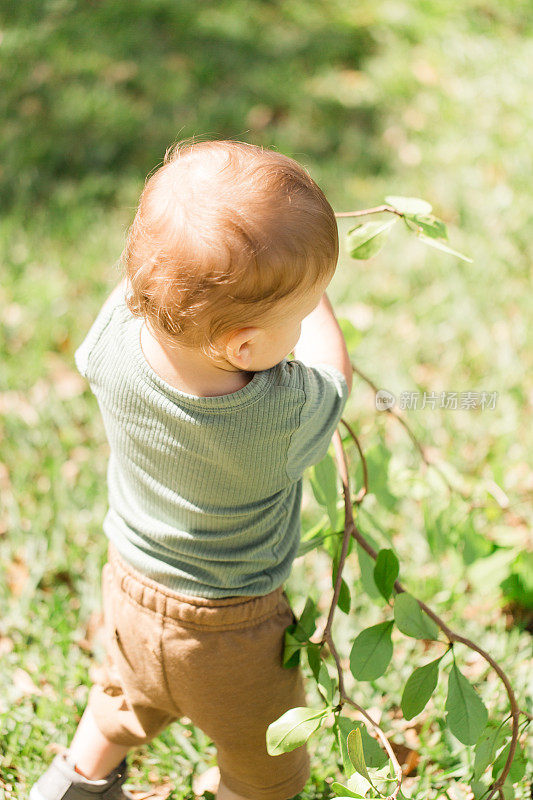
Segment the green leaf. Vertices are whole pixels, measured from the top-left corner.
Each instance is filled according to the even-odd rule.
[[[393,622],[387,621],[365,629],[355,638],[350,654],[350,669],[356,680],[367,681],[376,679],[385,672],[391,659],[393,650],[391,636]]]
[[[336,721],[339,745],[343,761],[343,769],[346,775],[351,776],[353,769],[348,754],[346,741],[350,731],[360,728],[365,762],[368,767],[380,769],[387,763],[388,757],[379,744],[368,732],[364,723],[357,721],[338,715]]]
[[[336,531],[338,526],[338,517],[337,502],[338,498],[337,483],[337,470],[334,460],[328,452],[325,457],[312,468],[310,478],[312,488],[317,502],[326,508],[331,524],[332,530]]]
[[[512,784],[521,781],[526,771],[527,763],[525,756],[519,745],[517,745],[509,773],[505,781]],[[510,751],[510,741],[499,755],[493,765],[492,774],[493,779],[497,779],[504,767]]]
[[[424,234],[431,238],[444,239],[448,238],[446,226],[444,222],[438,218],[432,215],[422,215],[414,214],[412,215],[406,215],[405,219],[411,222],[416,226],[418,233]]]
[[[326,702],[329,706],[333,704],[333,698],[335,690],[335,685],[324,662],[322,662],[320,666],[317,682],[319,686],[323,691],[322,693]]]
[[[441,242],[418,233],[418,238],[425,244],[434,248],[455,256],[469,263],[473,263],[473,259],[472,259],[449,247]]]
[[[357,772],[354,772],[346,782],[346,787],[352,792],[359,794],[363,797],[367,797],[368,793],[371,788],[371,783],[365,778]]]
[[[485,729],[476,745],[475,750],[474,777],[477,781],[482,776],[486,769],[494,760],[496,752],[503,742],[505,734],[502,726],[498,725],[491,721]]]
[[[343,578],[341,578],[341,585],[337,604],[340,610],[345,614],[349,614],[351,606],[351,596],[349,588],[347,584]]]
[[[347,614],[349,613],[351,605],[351,597],[349,588],[343,577],[341,579],[341,586],[337,603],[340,610]],[[333,559],[332,578],[332,586],[335,586],[338,570],[341,549],[340,547]]]
[[[336,731],[343,764],[343,771],[348,777],[353,773],[354,769],[348,754],[347,743],[347,738],[351,730],[361,725],[361,724],[339,714],[338,713],[335,717],[334,727]]]
[[[460,527],[460,549],[464,564],[468,566],[480,558],[488,556],[492,551],[492,543],[484,536],[476,532],[473,519],[469,516]]]
[[[337,794],[336,800],[342,800],[343,797],[356,798],[362,798],[365,796],[351,791],[349,788],[340,783],[335,781],[331,785],[331,790]]]
[[[438,683],[439,663],[443,655],[441,657],[421,667],[415,669],[410,676],[407,681],[402,694],[401,703],[402,712],[406,720],[410,720],[424,709],[435,689]]]
[[[476,743],[487,723],[488,713],[485,706],[469,682],[462,674],[454,663],[450,672],[446,705],[448,727],[460,742],[466,745],[472,745]]]
[[[325,531],[325,527],[327,523],[327,519],[325,515],[324,515],[321,520],[314,525],[307,527],[302,526],[301,540],[305,541],[309,540],[315,536]]]
[[[400,631],[406,635],[417,639],[434,640],[438,640],[439,629],[435,622],[421,609],[416,599],[406,592],[402,592],[395,597],[394,604],[394,615],[396,624]]]
[[[506,780],[503,785],[502,789],[504,800],[515,800],[516,795],[514,789],[512,782],[510,780]]]
[[[394,585],[399,573],[399,563],[397,557],[391,549],[382,549],[378,552],[373,574],[374,580],[377,587],[386,601],[388,601]]]
[[[283,659],[283,666],[286,668],[291,668],[297,666],[300,661],[300,651],[303,645],[301,641],[294,636],[295,624],[289,626],[285,629]]]
[[[360,726],[365,762],[367,767],[381,769],[388,762],[388,757],[384,750],[381,747],[378,741],[369,734],[363,722]]]
[[[510,565],[521,550],[516,547],[510,548],[502,548],[498,549],[490,555],[477,561],[470,569],[468,574],[469,580],[480,591],[489,589],[500,583],[509,572]]]
[[[368,259],[375,255],[381,250],[385,243],[388,236],[389,229],[396,223],[396,218],[385,222],[372,221],[357,225],[349,230],[347,234],[347,241],[350,256],[355,259],[364,260]]]
[[[428,202],[422,199],[414,197],[394,196],[387,196],[384,201],[392,206],[397,210],[404,214],[417,214],[426,215],[431,213],[432,207]]]
[[[349,733],[347,740],[347,745],[349,757],[354,769],[373,785],[365,763],[363,747],[362,743],[361,730],[358,727]]]
[[[320,615],[312,598],[307,597],[304,609],[298,621],[288,626],[285,631],[283,662],[283,667],[290,668],[297,666],[300,662],[300,650],[305,647],[308,640],[316,629],[315,620]]]
[[[302,707],[297,707],[288,710],[279,718],[268,726],[266,736],[267,750],[268,754],[274,756],[282,753],[289,752],[304,744],[319,727],[327,714],[331,713],[331,708],[321,709]]]
[[[324,542],[324,550],[330,555],[333,560],[336,556],[340,551],[342,544],[343,532],[338,532],[332,536]]]
[[[307,640],[312,636],[316,629],[316,620],[319,616],[319,612],[314,601],[311,597],[307,597],[305,605],[299,620],[298,621],[295,633],[296,637],[302,640]]]
[[[297,552],[297,557],[302,556],[321,546],[327,540],[331,539],[333,535],[330,530],[305,540],[301,540]]]
[[[316,680],[318,680],[318,677],[321,664],[320,647],[317,643],[308,643],[306,647],[306,652],[309,666]]]
[[[338,317],[337,319],[341,329],[346,345],[348,352],[351,353],[357,348],[363,337],[363,333],[355,327],[351,321],[342,317]]]
[[[435,516],[433,510],[426,501],[422,501],[424,520],[425,533],[431,554],[437,559],[449,548],[448,534],[449,526],[447,519],[447,509],[442,510]]]
[[[470,787],[474,797],[474,800],[482,800],[482,798],[488,794],[488,790],[487,786],[483,783],[479,781],[474,780],[470,782]]]
[[[357,543],[357,549],[362,585],[367,594],[373,599],[381,598],[382,596],[374,581],[374,572],[375,560]]]

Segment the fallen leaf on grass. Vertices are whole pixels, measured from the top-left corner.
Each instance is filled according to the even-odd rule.
[[[402,772],[405,776],[409,775],[416,770],[418,764],[420,760],[420,757],[417,751],[410,750],[408,754],[405,762],[402,766]]]

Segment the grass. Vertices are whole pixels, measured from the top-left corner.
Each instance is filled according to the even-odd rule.
[[[338,212],[375,205],[388,194],[423,196],[449,225],[450,244],[475,259],[472,265],[425,248],[397,224],[385,249],[369,262],[352,262],[344,248],[330,293],[338,315],[350,320],[362,334],[352,361],[380,387],[393,391],[499,391],[496,408],[486,411],[427,409],[404,412],[415,433],[441,460],[448,476],[482,507],[467,517],[465,500],[451,499],[435,471],[424,469],[403,428],[375,408],[372,391],[357,377],[346,414],[374,462],[373,488],[358,518],[361,530],[400,554],[402,581],[454,626],[463,629],[502,663],[525,707],[530,646],[524,597],[529,584],[518,552],[527,549],[531,527],[531,341],[529,177],[531,173],[529,78],[526,67],[531,61],[530,21],[525,2],[467,1],[459,10],[439,1],[307,4],[130,2],[127,8],[61,0],[45,3],[3,4],[2,85],[4,159],[1,180],[0,390],[0,563],[0,650],[4,667],[0,695],[0,794],[21,799],[53,756],[53,744],[68,745],[86,702],[92,662],[100,657],[100,572],[107,552],[101,525],[106,509],[107,444],[96,401],[74,369],[73,353],[116,277],[115,265],[144,180],[176,138],[194,135],[239,138],[277,148],[304,163]],[[467,798],[472,756],[444,728],[445,680],[414,726],[403,727],[397,711],[402,688],[413,667],[430,659],[421,644],[398,636],[393,663],[384,677],[368,684],[348,684],[358,702],[380,712],[396,743],[419,754],[418,770],[407,778],[405,793],[413,798]],[[192,774],[214,764],[214,746],[200,730],[176,725],[129,757],[133,781],[139,786],[171,780],[176,798],[192,797]],[[316,551],[296,561],[287,587],[297,614],[310,590],[325,614],[330,600],[330,558]],[[380,620],[382,612],[364,593],[352,556],[345,569],[353,600],[349,617],[337,611],[334,633],[344,659],[358,630]],[[314,773],[301,798],[328,798],[331,780],[342,775],[330,732],[324,730],[309,741]],[[465,649],[457,657],[497,720],[508,714],[501,687]],[[304,531],[321,516],[307,485],[302,516]],[[503,511],[494,499],[499,489],[508,497],[509,509]],[[467,563],[465,541],[484,556]],[[356,452],[348,447],[352,478],[358,477]],[[513,560],[503,568],[497,556],[508,549]],[[309,703],[319,701],[308,671]],[[517,797],[526,797],[527,778],[514,788]],[[341,220],[341,235],[353,223]],[[462,522],[471,518],[473,535]]]

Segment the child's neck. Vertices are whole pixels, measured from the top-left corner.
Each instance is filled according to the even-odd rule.
[[[202,353],[181,347],[170,348],[156,339],[144,321],[140,332],[142,352],[153,371],[167,383],[180,391],[197,396],[215,396],[233,393],[247,385],[255,373],[239,371],[228,362],[218,365]]]

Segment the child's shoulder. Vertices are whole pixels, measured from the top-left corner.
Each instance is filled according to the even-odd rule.
[[[307,397],[317,396],[331,390],[347,398],[348,389],[345,377],[338,368],[325,362],[311,365],[307,365],[297,359],[290,360],[285,359],[277,365],[280,383],[290,388],[300,389]]]
[[[122,325],[131,315],[125,303],[125,295],[123,291],[117,291],[118,286],[102,305],[87,332],[85,337],[74,353],[74,360],[80,374],[84,377],[88,378],[89,359],[101,341],[105,333],[116,320]],[[111,330],[111,338],[115,340],[115,335]]]

